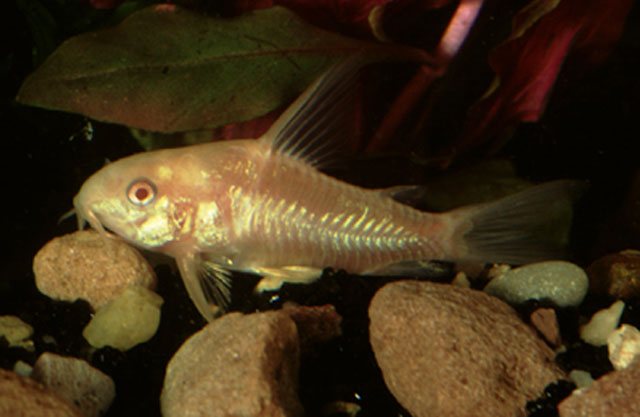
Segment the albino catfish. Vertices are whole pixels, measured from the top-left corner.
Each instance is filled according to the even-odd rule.
[[[431,260],[501,262],[517,264],[543,259],[549,255],[526,231],[548,208],[549,203],[572,194],[579,183],[571,181],[558,181],[539,185],[495,202],[465,207],[439,214],[423,212],[396,201],[390,191],[364,189],[332,178],[316,170],[327,155],[333,138],[339,135],[340,120],[344,119],[343,103],[350,97],[351,84],[358,71],[352,60],[329,69],[296,100],[261,138],[219,142],[141,153],[110,163],[86,180],[73,202],[80,228],[87,222],[101,234],[111,237],[118,236],[138,247],[167,254],[175,259],[188,293],[202,315],[212,321],[217,306],[226,304],[229,297],[230,271],[243,271],[262,275],[257,290],[277,289],[285,282],[307,283],[319,278],[324,267],[340,268],[355,274],[382,274],[413,261]]]

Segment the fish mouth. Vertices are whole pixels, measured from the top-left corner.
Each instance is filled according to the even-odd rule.
[[[119,237],[104,226],[102,222],[92,209],[90,203],[88,207],[83,207],[77,204],[75,210],[76,214],[78,223],[78,229],[83,230],[88,222],[91,228],[98,232],[101,236],[114,239]]]

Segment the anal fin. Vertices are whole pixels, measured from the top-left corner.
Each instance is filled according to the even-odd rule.
[[[263,276],[256,286],[253,292],[261,293],[267,291],[274,291],[280,289],[284,283],[294,283],[307,284],[312,282],[321,277],[323,269],[305,266],[285,266],[280,268],[268,267],[255,268],[251,271]]]

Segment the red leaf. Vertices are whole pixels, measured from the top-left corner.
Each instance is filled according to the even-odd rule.
[[[235,123],[218,128],[213,131],[213,139],[216,140],[241,139],[246,139],[257,138],[264,134],[275,121],[283,110],[281,109],[277,109],[264,115],[254,119],[243,122]]]
[[[368,19],[373,8],[389,3],[395,10],[399,10],[405,5],[415,0],[324,0],[236,0],[233,12],[239,14],[252,10],[278,5],[286,7],[292,10],[309,22],[324,29],[365,38],[372,38],[371,31]],[[450,0],[429,1],[437,5]]]
[[[458,151],[477,146],[522,122],[536,122],[543,113],[552,88],[568,54],[580,58],[587,64],[598,64],[606,58],[620,37],[625,19],[634,0],[617,0],[613,2],[598,0],[562,0],[556,7],[553,0],[537,0],[521,11],[514,20],[512,37],[489,53],[489,62],[497,75],[491,87],[481,100],[472,107],[461,136],[453,146]]]

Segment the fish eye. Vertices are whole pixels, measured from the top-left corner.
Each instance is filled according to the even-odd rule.
[[[145,178],[138,178],[129,185],[127,189],[127,197],[130,202],[136,205],[141,206],[147,205],[153,201],[156,195],[156,188],[154,184],[149,180]]]

